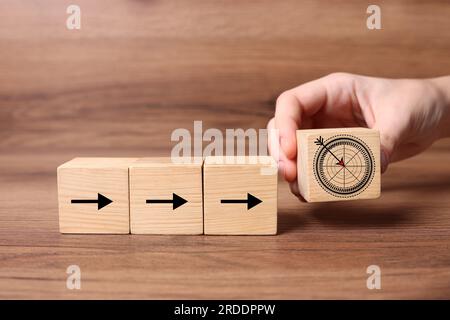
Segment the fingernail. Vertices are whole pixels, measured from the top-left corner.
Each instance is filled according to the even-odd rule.
[[[283,177],[284,179],[285,167],[284,162],[281,160],[279,160],[278,163],[278,171]]]

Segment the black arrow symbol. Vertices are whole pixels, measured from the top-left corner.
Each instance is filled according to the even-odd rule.
[[[153,199],[146,200],[146,203],[150,204],[155,203],[172,203],[173,205],[173,210],[174,210],[179,207],[186,203],[188,201],[174,193],[173,194],[173,199],[169,200],[151,200]]]
[[[99,210],[113,202],[113,201],[99,193],[98,194],[97,199],[91,200],[71,200],[71,203],[76,204],[82,204],[97,203],[98,205],[98,210]]]
[[[247,199],[231,199],[221,200],[221,203],[247,203],[247,210],[248,210],[254,207],[262,202],[263,201],[254,196],[249,193],[247,193]]]

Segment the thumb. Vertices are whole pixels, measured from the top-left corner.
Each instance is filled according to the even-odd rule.
[[[386,171],[390,162],[393,157],[393,154],[395,150],[396,144],[396,140],[392,134],[389,131],[385,130],[380,130],[380,153],[381,169],[381,173],[387,172]]]

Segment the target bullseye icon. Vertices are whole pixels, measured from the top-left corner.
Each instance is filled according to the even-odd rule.
[[[346,198],[353,197],[364,191],[371,183],[375,174],[375,161],[373,153],[365,142],[354,136],[346,134],[340,134],[329,138],[325,140],[320,135],[314,142],[317,146],[313,161],[313,167],[315,178],[321,187],[328,193],[337,197]]]

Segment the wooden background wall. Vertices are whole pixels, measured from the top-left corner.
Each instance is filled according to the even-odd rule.
[[[173,129],[181,127],[191,129],[195,120],[203,120],[204,127],[231,128],[264,127],[274,111],[274,100],[284,90],[335,71],[343,71],[385,77],[430,77],[450,73],[450,6],[448,1],[376,1],[382,10],[382,30],[370,31],[366,27],[368,1],[339,1],[329,0],[245,1],[80,0],[76,1],[46,0],[1,0],[0,5],[0,153],[15,150],[33,150],[74,154],[104,154],[113,147],[117,155],[138,151],[142,154],[167,154],[173,145],[169,138]],[[82,10],[82,28],[78,31],[66,30],[66,7],[76,2]]]

